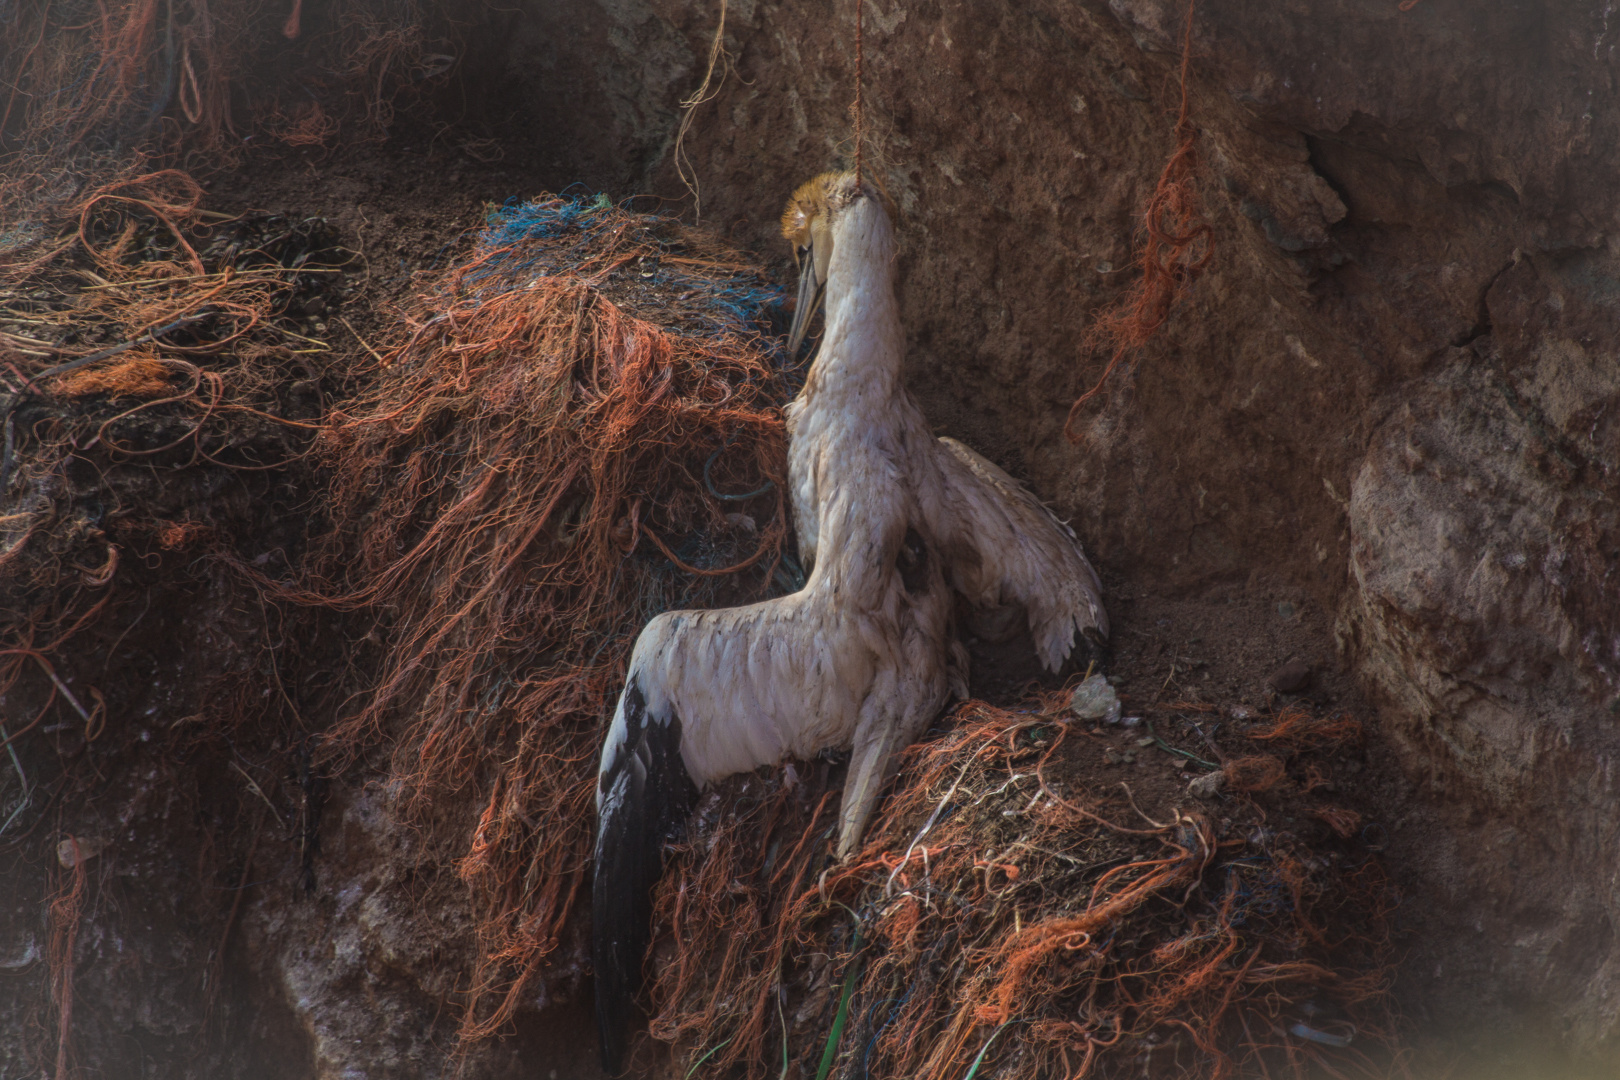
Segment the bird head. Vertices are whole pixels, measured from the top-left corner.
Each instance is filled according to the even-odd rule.
[[[833,252],[833,225],[838,215],[860,199],[876,199],[892,219],[892,203],[883,190],[870,182],[860,183],[853,172],[827,172],[802,185],[793,193],[782,216],[782,234],[791,244],[800,275],[798,298],[788,343],[789,355],[796,354],[812,317],[822,301]]]

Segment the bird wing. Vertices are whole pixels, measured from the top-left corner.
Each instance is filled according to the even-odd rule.
[[[651,934],[652,893],[661,874],[663,846],[679,829],[695,802],[697,791],[680,757],[681,725],[677,717],[650,717],[641,683],[632,676],[621,693],[600,771],[597,796],[598,826],[594,857],[592,908],[593,960],[602,1069],[615,1077],[622,1071],[636,995],[641,985],[642,965]]]
[[[615,1076],[621,1071],[650,933],[653,889],[662,874],[664,846],[679,833],[704,783],[774,761],[791,752],[807,755],[849,739],[862,698],[872,681],[873,660],[853,635],[838,633],[836,614],[821,592],[805,592],[737,609],[668,612],[653,619],[638,638],[602,752],[597,791],[598,816],[592,905],[593,961],[603,1068]]]
[[[897,749],[914,739],[943,705],[947,686],[944,639],[951,599],[939,568],[899,570],[893,554],[874,559],[866,544],[852,543],[839,550],[846,558],[823,560],[800,593],[737,609],[668,612],[651,621],[636,642],[627,678],[603,747],[597,796],[598,826],[593,887],[593,949],[603,1067],[615,1075],[621,1067],[650,930],[653,889],[662,873],[663,846],[689,814],[700,785],[791,756],[808,757],[831,746],[854,748],[841,811],[840,857],[854,849]]]
[[[943,544],[949,582],[977,608],[1017,604],[1025,608],[1040,660],[1055,672],[1074,649],[1076,632],[1103,644],[1110,630],[1101,599],[1101,585],[1072,530],[1025,488],[997,466],[953,438],[939,438],[931,469],[919,479],[919,502]]]
[[[650,708],[660,715],[680,715],[683,726],[681,754],[695,782],[702,784],[790,756],[809,757],[827,747],[848,743],[860,704],[872,684],[884,634],[864,624],[863,613],[839,610],[829,589],[809,587],[780,599],[733,609],[668,613],[651,622],[637,646],[630,670],[646,682]]]

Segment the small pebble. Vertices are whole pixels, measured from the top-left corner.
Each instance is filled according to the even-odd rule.
[[[1076,689],[1071,699],[1070,708],[1082,720],[1100,720],[1108,724],[1118,723],[1121,707],[1116,694],[1102,675],[1092,675],[1083,681]]]
[[[108,841],[103,838],[90,838],[70,837],[59,842],[57,849],[58,862],[65,869],[72,869],[98,855],[109,846]]]

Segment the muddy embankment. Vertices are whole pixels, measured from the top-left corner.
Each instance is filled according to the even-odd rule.
[[[1409,887],[1403,1001],[1419,1029],[1514,1030],[1567,1047],[1605,1072],[1620,1067],[1614,1016],[1615,759],[1620,711],[1620,258],[1615,247],[1620,114],[1613,63],[1620,26],[1603,6],[1342,2],[1298,8],[1206,1],[1195,10],[1189,106],[1199,132],[1203,205],[1217,237],[1211,265],[1127,379],[1117,377],[1071,447],[1060,435],[1066,408],[1102,367],[1078,347],[1089,316],[1117,297],[1130,270],[1134,220],[1172,147],[1181,6],[1129,0],[1108,5],[870,5],[866,31],[869,127],[904,219],[903,306],[914,337],[911,380],[939,425],[992,451],[1069,515],[1108,570],[1150,590],[1215,597],[1225,588],[1298,591],[1332,614],[1338,658],[1375,702],[1389,751],[1412,786],[1394,810],[1389,853]],[[852,18],[764,3],[730,8],[726,33],[734,68],[685,139],[709,214],[742,239],[765,245],[786,179],[845,151]],[[667,128],[644,121],[664,92],[690,83],[710,15],[657,3],[635,15],[606,4],[591,33],[607,60],[590,66],[619,135],[643,138],[653,189],[671,189]],[[537,71],[544,49],[517,46],[511,71]],[[609,93],[630,78],[646,88],[645,98]]]
[[[901,301],[913,342],[908,377],[934,422],[993,457],[1070,517],[1112,587],[1133,598],[1117,650],[1145,650],[1179,638],[1178,618],[1230,637],[1234,686],[1250,643],[1309,654],[1345,697],[1365,704],[1379,731],[1366,796],[1382,806],[1386,858],[1404,891],[1398,997],[1418,1039],[1453,1048],[1536,1045],[1598,1075],[1620,1075],[1620,1034],[1615,1025],[1616,731],[1620,713],[1620,186],[1619,18],[1603,6],[1376,0],[1281,6],[1199,0],[1186,100],[1197,135],[1199,193],[1214,238],[1210,263],[1157,336],[1077,417],[1078,444],[1062,434],[1070,403],[1099,378],[1106,358],[1083,345],[1091,320],[1130,286],[1139,213],[1174,145],[1183,7],[1172,2],[920,4],[871,2],[864,24],[869,167],[881,173],[902,214]],[[82,835],[129,838],[81,932],[129,956],[100,987],[80,987],[80,1053],[113,1074],[350,1075],[449,1075],[458,1002],[476,949],[453,851],[398,823],[385,788],[289,771],[286,836],[226,825],[213,806],[244,796],[228,755],[193,756],[178,779],[135,751],[105,782],[106,823],[73,823]],[[395,291],[438,254],[453,223],[476,224],[476,201],[567,186],[685,198],[674,160],[680,100],[703,80],[717,5],[529,2],[484,14],[464,35],[457,88],[434,105],[480,142],[401,137],[360,154],[274,160],[293,181],[245,171],[213,181],[226,209],[281,198],[299,213],[327,215]],[[848,156],[853,10],[735,2],[728,5],[717,91],[696,109],[680,145],[700,186],[702,220],[783,268],[774,222],[786,191]],[[185,715],[191,657],[249,668],[260,647],[234,655],[215,638],[275,638],[220,580],[199,569],[188,591],[153,593],[134,709]],[[559,998],[524,1003],[509,1039],[479,1044],[461,1066],[486,1075],[593,1075],[595,1069],[578,971],[545,983]],[[3,890],[8,1027],[55,1032],[39,993],[48,932],[38,904],[62,870],[21,859]],[[287,495],[271,481],[219,479],[210,488],[153,494],[181,505],[214,500],[227,516]],[[239,908],[185,885],[216,843],[231,847]],[[207,1011],[194,993],[166,998],[163,974],[231,957]],[[299,701],[334,715],[349,685],[334,676]],[[205,1030],[236,1047],[184,1064]],[[470,823],[480,807],[448,798],[435,813]],[[310,865],[324,882],[317,901],[294,902]],[[1266,621],[1303,615],[1283,644]],[[265,737],[264,756],[306,753]],[[31,1060],[18,1041],[3,1068]],[[316,663],[326,644],[299,643]]]

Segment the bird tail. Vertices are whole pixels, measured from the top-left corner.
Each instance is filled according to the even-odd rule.
[[[664,843],[682,827],[698,795],[680,753],[681,720],[673,714],[666,721],[649,716],[639,673],[633,671],[621,696],[604,748],[597,795],[598,815],[592,913],[596,1007],[603,1070],[615,1076],[621,1072],[642,979],[643,960],[651,937],[652,893],[662,873]]]

